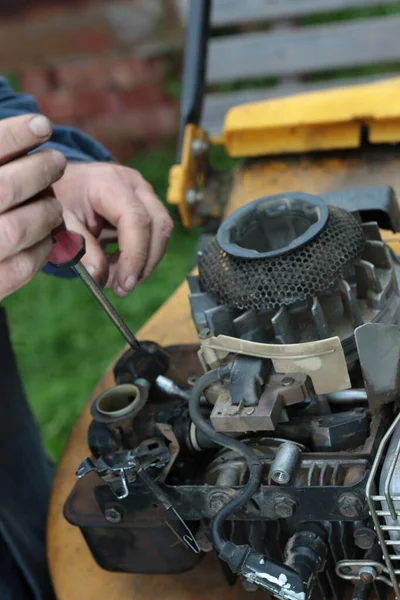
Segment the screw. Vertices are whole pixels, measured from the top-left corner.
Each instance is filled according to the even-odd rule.
[[[213,334],[211,330],[208,328],[203,328],[199,333],[199,338],[203,340],[210,338]]]
[[[376,540],[376,532],[371,529],[367,527],[362,526],[357,529],[354,534],[355,543],[360,549],[367,550],[371,548],[374,544]]]
[[[377,576],[377,572],[376,569],[370,566],[364,566],[360,569],[359,573],[360,579],[362,583],[366,585],[371,583],[375,580]]]
[[[110,508],[105,510],[105,517],[107,521],[111,523],[116,524],[120,523],[122,520],[122,514],[120,510],[116,508]]]
[[[357,517],[362,510],[363,504],[360,498],[354,494],[342,494],[340,498],[338,503],[339,509],[342,515],[346,517],[353,518]]]
[[[276,515],[281,518],[290,518],[293,514],[295,510],[296,506],[296,502],[291,498],[287,496],[276,496],[274,503],[274,507]]]
[[[286,387],[289,386],[291,386],[295,381],[296,380],[292,377],[285,377],[281,380],[281,384]]]
[[[248,415],[252,415],[255,411],[255,409],[254,408],[250,408],[246,410],[246,414]]]
[[[208,145],[207,141],[199,139],[194,139],[191,145],[191,151],[193,155],[197,157],[198,156],[208,151]]]

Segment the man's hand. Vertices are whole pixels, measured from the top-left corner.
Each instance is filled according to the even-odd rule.
[[[51,231],[62,222],[62,207],[49,190],[51,185],[61,177],[66,167],[66,159],[60,152],[49,150],[38,151],[32,154],[27,153],[49,140],[52,132],[51,124],[45,117],[37,115],[27,115],[0,120],[0,301],[28,282],[46,263],[52,249]],[[34,198],[35,202],[27,202]]]
[[[137,171],[118,165],[106,163],[95,163],[87,164],[69,163],[63,177],[54,187],[57,196],[63,207],[65,221],[68,229],[81,233],[85,237],[87,252],[82,261],[95,279],[103,286],[111,287],[117,295],[124,296],[133,290],[136,285],[147,277],[161,260],[173,228],[173,223],[166,210],[155,194],[152,188]],[[119,251],[113,254],[105,254],[100,244],[103,241],[118,241]]]

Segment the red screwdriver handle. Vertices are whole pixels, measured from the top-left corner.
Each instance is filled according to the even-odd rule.
[[[81,234],[67,230],[65,224],[63,223],[52,232],[53,244],[53,248],[49,260],[49,265],[59,268],[66,268],[75,266],[79,262],[86,252],[85,239]]]

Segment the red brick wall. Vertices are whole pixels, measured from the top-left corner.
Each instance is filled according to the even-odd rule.
[[[109,34],[106,40],[102,29],[79,30],[86,51],[85,55],[77,57],[71,42],[71,56],[65,55],[66,43],[62,44],[62,57],[54,56],[54,34],[51,40],[52,52],[46,53],[46,48],[40,48],[41,54],[31,65],[25,56],[21,56],[20,67],[17,62],[11,71],[17,78],[20,89],[35,96],[43,112],[57,124],[67,124],[81,128],[107,146],[120,161],[130,156],[138,144],[154,144],[177,133],[178,121],[178,101],[166,95],[167,82],[172,73],[179,73],[180,54],[174,49],[172,56],[165,60],[166,46],[162,51],[146,52],[146,57],[140,57],[141,46],[122,46],[118,44],[118,30],[115,35],[116,41],[114,48]],[[72,0],[51,1],[48,14],[45,0],[19,0],[17,5],[21,11],[30,10],[29,24],[33,26],[33,20],[43,27],[45,19],[51,19],[54,10],[67,10],[71,14]],[[143,0],[131,0],[133,11],[137,5],[142,11],[150,5]],[[88,0],[75,0],[93,10],[93,4]],[[19,17],[21,24],[26,22],[26,11]],[[0,11],[7,1],[0,0]],[[54,24],[60,23],[59,12]],[[14,27],[18,20],[10,19]],[[167,19],[165,29],[171,26]],[[63,8],[63,4],[68,5],[68,9]],[[134,23],[136,14],[132,13]]]
[[[116,158],[122,160],[131,156],[138,144],[155,144],[176,134],[178,125],[178,102],[168,97],[165,92],[167,74],[162,59],[144,59],[132,57],[115,57],[60,65],[57,69],[35,68],[26,70],[20,77],[20,85],[21,89],[35,96],[42,110],[54,123],[72,125],[80,128],[109,148]]]

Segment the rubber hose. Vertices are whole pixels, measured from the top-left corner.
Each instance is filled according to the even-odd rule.
[[[203,432],[206,436],[221,446],[237,452],[244,457],[248,465],[249,471],[249,478],[239,495],[226,504],[217,514],[214,518],[211,525],[211,536],[213,544],[220,553],[226,542],[223,533],[223,526],[226,519],[243,505],[249,501],[258,490],[260,485],[262,470],[262,465],[260,460],[254,452],[243,443],[215,431],[209,422],[206,421],[200,411],[200,398],[206,388],[211,384],[219,380],[228,378],[230,374],[230,367],[225,366],[209,371],[198,379],[191,393],[189,403],[189,411],[191,419],[198,429]]]

